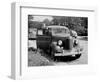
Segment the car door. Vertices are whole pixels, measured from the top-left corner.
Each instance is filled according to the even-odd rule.
[[[38,30],[37,35],[37,48],[44,49],[42,50],[47,50],[48,49],[51,42],[51,36],[44,33],[43,34],[43,30]]]

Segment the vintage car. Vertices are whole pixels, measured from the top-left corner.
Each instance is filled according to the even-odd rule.
[[[64,26],[58,26],[55,25],[51,26],[47,26],[46,28],[42,29],[38,29],[37,32],[37,48],[41,49],[45,52],[47,53],[52,57],[59,57],[64,56],[62,57],[68,56],[73,57],[77,57],[79,58],[81,56],[82,52],[82,48],[80,48],[79,43],[77,37],[77,35],[74,36],[73,32],[66,27]]]

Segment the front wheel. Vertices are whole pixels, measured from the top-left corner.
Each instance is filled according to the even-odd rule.
[[[81,54],[80,52],[80,54],[76,54],[73,56],[72,57],[76,59],[79,58],[80,58]]]

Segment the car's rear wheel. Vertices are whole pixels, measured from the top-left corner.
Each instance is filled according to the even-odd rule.
[[[54,59],[54,51],[51,51],[51,58]]]

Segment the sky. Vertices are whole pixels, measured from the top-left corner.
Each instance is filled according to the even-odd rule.
[[[47,19],[50,21],[54,18],[51,16],[33,16],[33,21],[43,22],[46,18]]]

